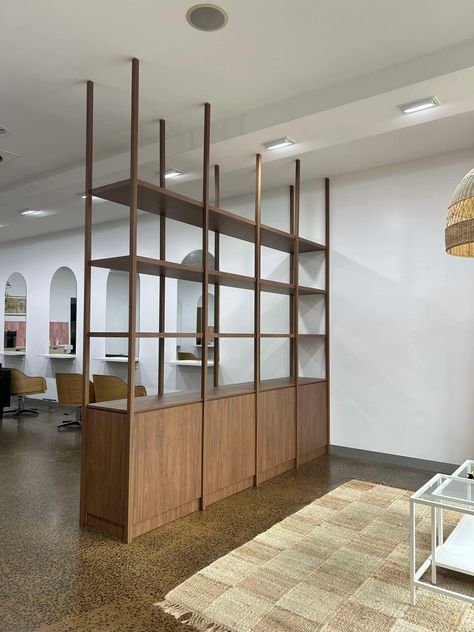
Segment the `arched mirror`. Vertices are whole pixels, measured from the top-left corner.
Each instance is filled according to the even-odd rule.
[[[24,355],[26,351],[26,326],[27,304],[27,288],[25,278],[19,273],[13,273],[9,278],[6,284],[5,291],[4,324],[4,348],[6,354],[15,354]]]
[[[106,332],[127,332],[129,325],[129,273],[115,270],[111,270],[107,278],[106,301]],[[128,358],[128,340],[125,338],[107,338],[105,344],[105,354],[107,358]],[[137,315],[137,329],[139,329],[140,282],[139,275],[137,275],[136,303]],[[138,340],[137,342],[137,356],[138,354]]]
[[[184,333],[202,333],[202,287],[200,283],[183,280],[179,280],[177,286],[177,330]],[[176,359],[184,364],[188,360],[191,366],[202,358],[202,339],[196,336],[196,339],[190,338],[177,339]],[[202,250],[197,250],[190,252],[181,263],[198,267],[203,265]],[[214,332],[214,295],[209,291],[208,298],[208,332]],[[208,344],[208,361],[212,364],[214,345],[212,339]],[[211,270],[215,269],[214,257],[208,252],[208,265]]]
[[[55,273],[51,281],[50,290],[49,346],[49,354],[76,354],[77,317],[77,283],[75,275],[69,267],[61,267]]]

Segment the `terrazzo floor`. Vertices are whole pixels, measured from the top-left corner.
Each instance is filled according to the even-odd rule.
[[[353,478],[388,484],[414,490],[427,480],[431,473],[393,466],[384,466],[356,459],[324,457],[305,465],[297,472],[287,473],[263,484],[260,488],[247,490],[208,507],[205,512],[196,513],[142,536],[127,546],[95,530],[78,527],[79,491],[80,431],[56,431],[56,424],[63,418],[55,412],[42,412],[38,418],[25,417],[20,420],[5,418],[0,424],[0,631],[5,632],[64,632],[183,631],[183,626],[151,605],[187,577],[343,482]]]

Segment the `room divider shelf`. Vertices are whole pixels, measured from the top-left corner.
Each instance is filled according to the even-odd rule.
[[[165,121],[159,124],[159,186],[139,179],[139,61],[132,60],[130,178],[104,186],[93,188],[93,83],[87,84],[86,200],[83,389],[84,415],[81,478],[81,523],[101,529],[128,542],[139,535],[236,492],[324,454],[328,444],[329,412],[329,179],[324,180],[325,244],[300,236],[300,160],[295,161],[294,183],[289,189],[289,231],[262,223],[262,155],[255,156],[255,216],[249,219],[221,208],[219,165],[214,165],[214,195],[210,190],[211,121],[209,103],[204,106],[202,201],[166,189]],[[89,404],[90,351],[92,338],[127,338],[127,399]],[[128,272],[128,332],[91,332],[91,274],[94,267]],[[129,227],[125,256],[92,259],[92,195],[130,208]],[[167,332],[167,278],[199,283],[184,329],[192,328],[197,319],[203,332]],[[166,260],[170,255],[168,219],[196,227],[201,233],[199,268]],[[140,332],[137,305],[138,274],[160,276],[156,330]],[[169,361],[179,367],[178,352],[188,353],[184,345],[170,356],[166,340],[188,338],[195,379],[189,391],[166,393],[177,371],[168,369]],[[225,236],[253,244],[252,276],[222,270]],[[301,296],[320,295],[324,304],[325,334],[299,333]],[[139,210],[158,216],[160,229],[154,258],[138,255]],[[262,278],[262,258],[266,247],[289,255],[289,276],[286,282]],[[263,293],[288,295],[288,306],[283,309],[289,325],[266,325],[262,333],[262,301],[270,297]],[[324,290],[299,284],[301,254],[322,252],[314,259],[317,265],[324,263]],[[137,339],[157,339],[157,381],[150,387],[146,353],[151,345],[140,345],[144,357],[137,368],[133,360]],[[251,291],[252,306],[226,305],[223,286]],[[271,339],[283,341],[288,353],[280,367],[271,366],[271,374],[266,364]],[[227,318],[245,308],[253,318],[250,331],[233,333]],[[158,395],[135,398],[135,385],[141,382]],[[229,384],[220,383],[241,375],[256,376],[252,381]],[[238,352],[231,356],[225,342],[233,339]],[[252,350],[245,361],[239,356],[244,347]],[[193,378],[191,371],[179,371],[179,377]],[[287,377],[258,379],[281,373]],[[300,377],[304,371],[320,377]],[[324,359],[318,339],[324,344]],[[227,331],[219,331],[225,320]],[[282,334],[271,329],[288,329]]]

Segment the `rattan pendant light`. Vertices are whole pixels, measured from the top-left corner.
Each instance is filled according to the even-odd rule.
[[[468,257],[474,257],[474,168],[466,174],[456,188],[449,205],[445,234],[446,252],[452,255]]]

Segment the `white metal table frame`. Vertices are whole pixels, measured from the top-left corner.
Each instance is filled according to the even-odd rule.
[[[456,598],[474,604],[474,597],[453,591],[437,586],[437,566],[472,576],[474,571],[461,566],[437,562],[437,555],[444,543],[443,510],[455,511],[470,516],[474,516],[474,481],[461,476],[461,473],[474,465],[474,461],[466,461],[450,476],[442,474],[437,474],[414,494],[410,497],[410,598],[412,606],[416,606],[416,588],[419,587]],[[416,565],[416,504],[425,505],[431,507],[431,554],[417,570]],[[449,498],[441,495],[439,501],[420,498],[429,488],[439,483],[438,492],[447,486],[451,481],[464,481],[467,488],[467,499],[452,498],[459,503],[466,502],[465,506],[461,507],[449,503]],[[431,565],[431,583],[425,582],[421,578]],[[473,548],[474,546],[474,529],[472,535]],[[448,542],[455,530],[446,541]],[[472,501],[470,508],[467,504]],[[456,528],[462,523],[463,518]]]

